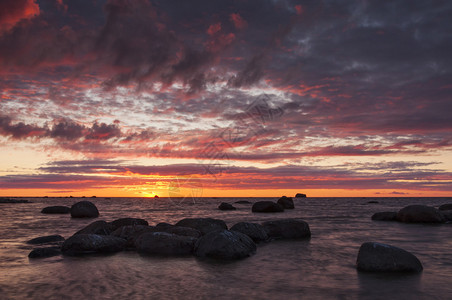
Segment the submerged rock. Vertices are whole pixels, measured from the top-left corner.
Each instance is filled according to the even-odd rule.
[[[31,251],[28,256],[30,258],[43,258],[55,256],[60,255],[62,254],[61,249],[58,247],[46,247],[44,248],[36,248]]]
[[[285,196],[283,196],[276,202],[279,204],[283,206],[285,210],[286,209],[294,209],[294,204],[293,199]]]
[[[71,217],[76,218],[94,218],[99,216],[99,212],[97,208],[92,202],[88,201],[81,201],[72,205],[71,210]]]
[[[275,212],[282,212],[284,211],[284,207],[281,205],[272,201],[259,201],[255,203],[254,203],[252,207],[252,212],[270,213]]]
[[[48,235],[50,236],[46,236],[34,238],[28,241],[27,240],[27,244],[41,244],[56,243],[61,242],[65,240],[61,235]]]
[[[256,252],[256,245],[250,237],[242,233],[234,231],[222,230],[223,231],[210,232],[203,236],[196,242],[195,249],[195,255],[199,257],[208,257],[218,259],[227,259],[225,260],[239,259],[251,256]]]
[[[421,263],[416,256],[406,250],[389,245],[373,242],[368,242],[361,245],[358,255],[356,264],[358,271],[381,272],[421,272],[423,268]]]
[[[164,232],[148,232],[141,235],[136,239],[135,244],[136,248],[139,252],[148,254],[167,255],[185,255],[192,254],[193,252],[194,245],[197,239],[192,237],[184,236],[177,235]]]
[[[71,210],[71,208],[66,206],[48,206],[50,207],[46,207],[41,210],[41,213],[46,214],[69,214]]]
[[[183,219],[176,223],[176,226],[188,227],[193,228],[201,232],[203,235],[209,232],[227,229],[227,227],[226,223],[222,220],[210,218],[185,218],[187,219]]]
[[[240,222],[232,226],[230,230],[242,233],[250,237],[254,242],[258,242],[267,240],[268,239],[268,235],[265,229],[262,225],[255,223],[244,222]]]
[[[423,205],[411,205],[401,209],[397,214],[397,220],[401,222],[410,223],[440,223],[444,221],[440,212],[436,208]]]
[[[62,246],[62,250],[63,254],[70,255],[79,255],[93,253],[108,253],[122,251],[126,246],[127,240],[113,236],[100,235],[94,234],[78,234],[74,235],[65,241]]]
[[[296,239],[309,238],[311,235],[310,229],[308,223],[304,221],[293,219],[280,219],[282,220],[268,221],[262,224],[270,238],[285,239]]]
[[[374,214],[373,214],[371,218],[372,220],[381,221],[397,221],[397,212],[378,212]]]
[[[224,202],[223,202],[219,205],[218,209],[221,210],[236,210],[236,208],[232,205],[228,203]]]

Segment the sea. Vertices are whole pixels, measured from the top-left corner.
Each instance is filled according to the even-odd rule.
[[[371,216],[376,212],[397,211],[407,205],[420,204],[438,207],[443,204],[452,203],[452,198],[295,198],[295,209],[279,213],[252,213],[250,204],[236,204],[240,200],[254,202],[264,200],[278,200],[273,198],[104,198],[25,198],[32,203],[16,203],[0,204],[0,299],[236,299],[452,299],[452,224],[406,224],[394,222],[372,221]],[[241,221],[260,223],[269,220],[292,218],[306,221],[310,226],[312,237],[306,240],[281,240],[259,244],[255,255],[238,261],[221,261],[191,257],[166,257],[144,256],[130,250],[108,255],[62,256],[29,260],[28,255],[33,247],[25,242],[36,237],[58,234],[68,238],[80,229],[96,220],[112,221],[124,217],[142,218],[155,225],[161,222],[174,223],[184,218],[201,217],[210,217],[224,220],[229,227]],[[356,260],[360,244],[372,241],[384,243],[405,249],[418,257],[424,268],[423,272],[416,274],[363,273],[356,270]],[[65,215],[50,215],[40,213],[43,207],[57,205],[69,206],[80,200],[89,200],[97,206],[101,215],[95,219],[78,219]],[[217,206],[222,202],[230,203],[237,207],[236,211],[220,211]]]

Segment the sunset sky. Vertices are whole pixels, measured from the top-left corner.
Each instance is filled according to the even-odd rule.
[[[148,197],[184,196],[191,193],[204,196],[294,196],[297,192],[318,196],[452,196],[452,1],[400,0],[386,1],[186,0],[4,0],[0,2],[0,196],[115,196]]]

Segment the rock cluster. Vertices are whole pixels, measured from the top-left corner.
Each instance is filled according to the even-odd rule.
[[[380,212],[376,213],[372,216],[372,220],[383,221],[396,221],[406,223],[442,223],[447,222],[452,220],[452,211],[445,208],[449,207],[444,205],[440,207],[441,209],[424,205],[410,205],[401,209],[397,212]]]

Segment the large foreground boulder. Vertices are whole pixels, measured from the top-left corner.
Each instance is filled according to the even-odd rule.
[[[72,205],[71,210],[71,217],[76,218],[94,218],[99,216],[99,212],[97,208],[92,202],[88,201],[81,201]]]
[[[244,258],[253,255],[256,251],[256,245],[251,238],[244,234],[234,231],[223,230],[221,231],[209,232],[197,241],[195,247],[195,255],[199,257],[206,257],[229,260]]]
[[[63,242],[65,239],[60,235],[48,235],[50,236],[45,236],[34,238],[28,241],[27,240],[27,244],[43,244],[56,243]]]
[[[284,207],[280,204],[276,203],[272,201],[259,201],[255,203],[254,203],[252,207],[252,212],[269,213],[278,212],[282,212],[284,211]]]
[[[216,231],[228,229],[226,223],[222,220],[210,218],[185,218],[187,219],[183,219],[176,223],[176,226],[180,226],[193,228],[201,232],[203,235],[208,233],[212,231]]]
[[[368,242],[361,245],[358,255],[356,264],[358,271],[381,272],[421,272],[423,268],[421,263],[416,256],[406,250],[389,245],[373,242]]]
[[[114,227],[109,223],[106,222],[106,221],[100,220],[99,221],[95,221],[76,232],[75,234],[90,234],[105,235],[109,235],[114,231]]]
[[[444,204],[438,207],[440,208],[437,208],[441,211],[445,211],[452,210],[452,204]]]
[[[155,226],[155,230],[158,232],[164,232],[183,236],[187,236],[195,238],[198,238],[202,236],[202,234],[199,230],[189,227],[178,226],[165,223],[160,223]]]
[[[123,226],[129,226],[138,225],[147,226],[149,225],[147,221],[143,219],[137,218],[123,218],[112,221],[110,224],[111,224],[113,228],[113,230],[115,230]]]
[[[162,255],[185,255],[192,254],[193,252],[194,245],[197,239],[192,237],[184,236],[177,235],[164,232],[148,232],[143,234],[142,234],[136,239],[135,244],[136,249],[141,253],[149,254]]]
[[[262,225],[255,223],[244,222],[240,222],[232,226],[230,230],[242,233],[248,236],[255,242],[259,242],[264,241],[268,239],[268,235],[266,231]]]
[[[93,253],[108,253],[121,251],[125,248],[126,244],[126,240],[118,237],[101,235],[91,234],[78,234],[74,235],[65,241],[62,246],[62,250],[63,254],[70,255],[79,255]]]
[[[372,220],[379,221],[397,221],[397,212],[376,212],[378,213],[373,214],[371,218]]]
[[[291,219],[280,219],[282,220],[268,221],[262,224],[270,238],[283,239],[295,239],[310,238],[311,234],[309,226],[307,222],[301,220]]]
[[[441,214],[436,208],[428,206],[422,205],[411,205],[401,209],[397,214],[397,220],[401,222],[410,223],[440,223],[444,221]]]
[[[284,196],[283,196],[276,202],[279,204],[283,206],[285,210],[286,209],[294,209],[294,203],[292,198]]]
[[[71,209],[70,207],[64,206],[48,206],[50,207],[46,207],[41,210],[41,213],[46,214],[69,214]]]

